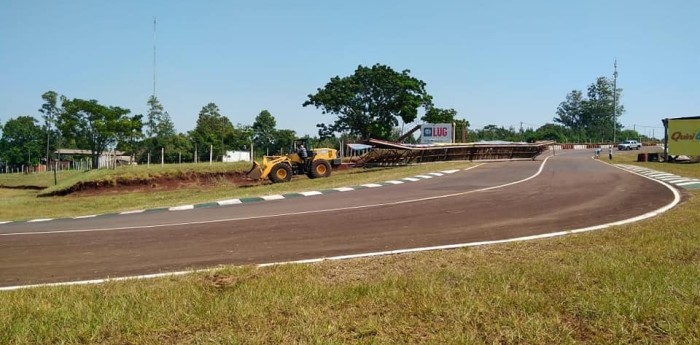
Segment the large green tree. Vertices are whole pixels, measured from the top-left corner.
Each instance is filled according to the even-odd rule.
[[[163,144],[164,150],[164,161],[167,163],[192,162],[193,160],[193,151],[192,142],[188,136],[184,134],[176,134],[167,138]]]
[[[233,142],[233,138],[235,134],[234,128],[228,117],[221,115],[220,111],[217,105],[213,102],[204,106],[200,111],[195,129],[189,132],[189,135],[198,152],[198,156],[207,158],[211,154],[214,160],[221,160],[226,149]],[[209,149],[213,149],[212,153]]]
[[[455,129],[454,127],[456,141],[461,142],[466,142],[469,123],[466,119],[456,119],[457,111],[454,109],[445,109],[434,107],[430,107],[421,119],[425,122],[430,123],[455,123]]]
[[[274,148],[275,152],[279,152],[283,154],[290,152],[293,143],[297,136],[295,130],[285,129],[275,130],[275,144]]]
[[[590,123],[589,128],[589,138],[593,140],[612,140],[623,126],[616,120],[624,113],[625,109],[620,101],[622,89],[613,90],[613,81],[605,77],[600,77],[588,87],[587,92],[586,112]],[[616,106],[613,112],[614,102]]]
[[[319,136],[328,137],[334,133],[346,132],[359,135],[365,139],[371,137],[385,139],[391,135],[392,129],[398,125],[400,120],[406,123],[413,122],[417,117],[419,107],[429,108],[432,103],[432,98],[426,91],[424,82],[411,76],[409,70],[405,70],[400,73],[385,65],[376,64],[372,67],[358,66],[353,75],[345,77],[333,77],[323,88],[319,88],[316,94],[308,95],[308,100],[303,103],[304,107],[311,105],[322,109],[323,114],[334,114],[338,117],[333,124],[319,124]]]
[[[613,90],[614,86],[612,81],[605,77],[600,77],[589,86],[585,98],[582,91],[574,90],[567,94],[566,99],[558,105],[554,122],[561,124],[577,133],[579,142],[612,140],[616,134],[622,127],[617,119],[626,111],[620,101],[622,89]]]
[[[138,161],[142,163],[147,162],[150,156],[151,160],[155,160],[160,161],[161,152],[165,152],[164,161],[171,163],[178,161],[179,157],[178,152],[183,150],[172,144],[178,142],[177,135],[174,124],[170,117],[169,113],[165,111],[163,106],[155,96],[150,96],[147,102],[148,108],[145,121],[145,140],[141,141],[140,147]],[[168,159],[172,159],[175,157],[174,161]]]
[[[93,168],[99,168],[99,156],[110,147],[116,147],[118,139],[127,137],[132,129],[128,124],[128,115],[131,111],[122,107],[100,105],[97,100],[86,100],[75,98],[71,100],[65,99],[63,103],[63,110],[58,119],[58,126],[64,136],[76,143],[77,147],[91,151],[92,163]]]
[[[488,124],[481,129],[474,130],[473,136],[476,140],[493,141],[520,141],[520,136],[513,127],[506,128],[502,126],[498,127],[499,126],[492,124]]]
[[[569,138],[570,134],[574,131],[561,125],[548,123],[538,128],[534,131],[532,133],[528,133],[527,138],[528,141],[551,140],[561,143],[568,142],[576,138]]]
[[[434,107],[430,107],[421,119],[425,122],[430,123],[450,123],[454,122],[457,114],[457,111],[453,109],[445,109]]]
[[[566,96],[566,100],[560,103],[556,112],[557,116],[553,121],[578,132],[578,142],[582,141],[583,130],[591,124],[588,118],[588,113],[586,110],[586,103],[580,90],[573,90]]]
[[[276,120],[269,111],[263,109],[256,117],[252,127],[254,134],[253,140],[256,147],[266,153],[271,150],[275,153],[276,143]]]
[[[1,127],[2,136],[0,139],[0,156],[6,165],[17,167],[23,165],[35,165],[39,163],[42,155],[42,143],[45,133],[39,125],[37,120],[33,117],[29,116],[20,116],[9,120]]]
[[[155,137],[159,139],[164,139],[176,135],[174,124],[170,117],[168,112],[164,110],[164,108],[157,98],[156,96],[151,96],[147,102],[149,109],[147,113],[146,130],[146,136],[150,138]]]
[[[53,133],[52,129],[55,125],[58,115],[62,112],[58,104],[59,99],[59,95],[54,91],[47,91],[41,96],[44,102],[39,110],[41,112],[45,122],[46,142],[46,155],[47,165],[50,158],[50,151],[51,137]]]
[[[245,150],[249,149],[254,137],[254,131],[251,125],[245,125],[238,123],[233,128],[233,134],[232,136],[231,147],[236,150]]]
[[[117,149],[126,152],[130,155],[132,162],[134,161],[137,149],[138,149],[140,141],[143,137],[143,115],[139,114],[129,117],[128,116],[121,119],[123,123],[124,131],[119,133]]]

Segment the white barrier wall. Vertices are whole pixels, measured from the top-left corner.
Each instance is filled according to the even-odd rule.
[[[223,162],[231,162],[246,161],[250,161],[250,152],[244,151],[227,151],[224,157],[223,158]]]

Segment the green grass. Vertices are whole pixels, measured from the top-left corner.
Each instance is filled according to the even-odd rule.
[[[48,191],[22,191],[11,189],[0,189],[0,221],[46,218],[67,217],[182,205],[245,197],[324,189],[362,184],[412,176],[417,174],[457,168],[464,168],[475,164],[467,162],[443,162],[393,168],[355,169],[336,171],[328,178],[311,180],[304,176],[295,176],[291,183],[269,184],[253,187],[241,188],[223,179],[210,181],[206,186],[193,185],[171,190],[161,190],[157,187],[139,192],[120,192],[119,188],[97,196],[70,195],[66,196],[42,197],[37,196]],[[121,168],[114,170],[106,169],[75,173],[64,178],[56,188],[67,188],[81,181],[103,181],[108,184],[117,179],[142,179],[154,176],[175,176],[195,171],[199,173],[248,170],[249,164],[232,165],[219,163],[210,166],[206,164],[158,167],[153,165],[150,169],[142,166]]]
[[[302,265],[267,267],[226,267],[178,277],[114,282],[98,285],[34,288],[0,293],[0,343],[5,344],[309,344],[490,344],[497,343],[516,344],[640,344],[700,344],[700,237],[700,191],[694,191],[683,204],[658,217],[636,223],[595,232],[527,242]],[[660,170],[668,166],[648,163]]]
[[[39,172],[35,173],[0,173],[0,186],[5,187],[10,187],[27,186],[45,188],[54,185],[54,176],[53,172]],[[70,171],[61,171],[56,173],[56,180],[61,181],[74,178],[74,176],[83,174],[79,171],[72,170]]]
[[[219,173],[237,171],[244,171],[250,167],[250,163],[238,162],[240,163],[191,164],[175,164],[160,166],[161,165],[143,166],[127,166],[114,169],[102,169],[90,170],[67,176],[56,185],[52,185],[38,194],[41,195],[49,195],[54,192],[70,189],[71,187],[80,182],[99,182],[104,185],[111,186],[117,186],[117,181],[142,180],[146,181],[164,177],[181,178],[193,173],[206,174]]]
[[[496,343],[554,344],[585,343],[592,344],[631,343],[688,344],[700,342],[700,233],[696,230],[700,220],[700,192],[693,193],[690,200],[666,214],[651,220],[597,232],[519,243],[303,265],[289,265],[262,268],[228,267],[177,277],[116,282],[98,285],[36,288],[0,293],[0,344],[94,343],[105,344],[143,343],[150,344],[333,344],[356,343],[366,344],[429,343],[435,344]]]

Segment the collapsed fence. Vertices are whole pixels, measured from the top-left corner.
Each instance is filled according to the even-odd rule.
[[[553,142],[547,141],[532,143],[513,143],[501,142],[467,143],[436,145],[407,145],[374,139],[370,139],[367,143],[375,147],[357,160],[356,166],[372,167],[377,166],[390,166],[442,161],[465,160],[471,161],[480,160],[507,160],[525,159],[532,160],[548,149]]]

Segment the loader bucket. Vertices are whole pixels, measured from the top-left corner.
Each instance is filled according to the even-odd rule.
[[[253,162],[253,166],[246,174],[247,177],[254,180],[258,180],[261,178],[262,174],[262,169],[258,163],[257,162]]]

